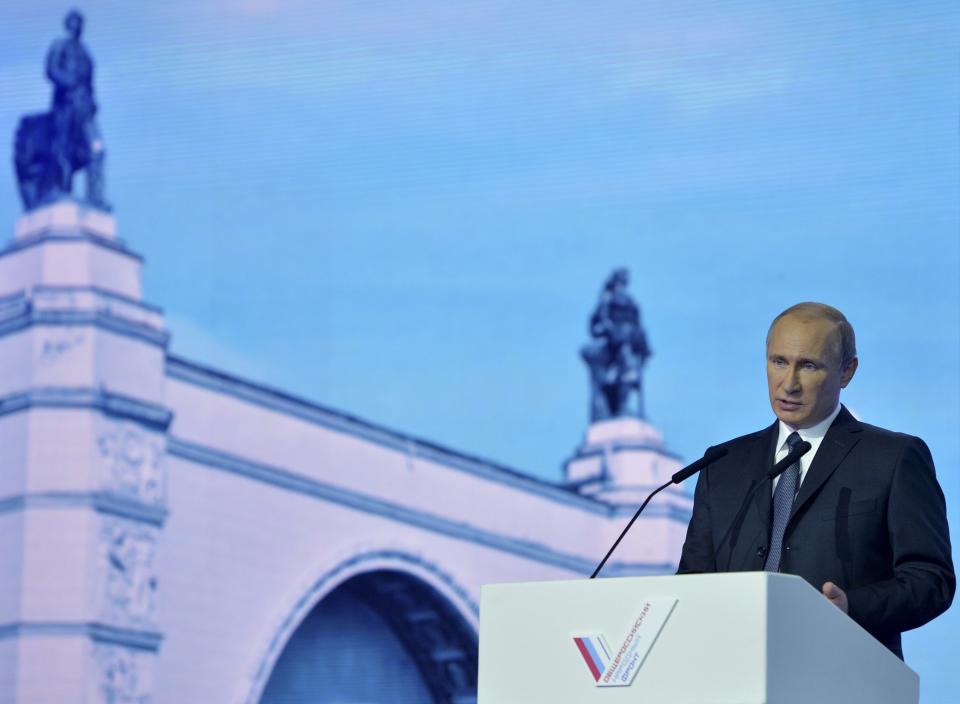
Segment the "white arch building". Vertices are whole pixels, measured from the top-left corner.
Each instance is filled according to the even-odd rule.
[[[291,701],[306,686],[322,701],[321,682],[356,701],[473,702],[475,690],[479,586],[485,582],[576,578],[590,574],[646,492],[665,481],[680,465],[652,426],[634,418],[595,424],[567,468],[568,483],[558,486],[168,354],[163,312],[141,299],[141,258],[117,238],[112,217],[68,200],[24,215],[0,258],[0,703],[155,702],[164,704]],[[690,512],[691,499],[674,487],[657,498],[604,571],[606,576],[660,573],[674,569]]]

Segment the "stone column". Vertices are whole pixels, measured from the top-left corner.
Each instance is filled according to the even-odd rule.
[[[152,674],[162,638],[157,619],[156,547],[166,516],[164,459],[171,414],[165,406],[164,367],[168,337],[161,310],[142,301],[140,279],[142,259],[116,237],[114,217],[70,200],[31,211],[17,222],[14,239],[0,253],[0,702],[133,702],[143,704],[152,700]]]

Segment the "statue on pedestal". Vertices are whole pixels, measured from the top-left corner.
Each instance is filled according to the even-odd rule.
[[[639,307],[626,290],[629,280],[629,272],[624,268],[615,269],[606,282],[590,320],[590,334],[594,339],[582,348],[581,355],[589,368],[591,383],[591,422],[626,416],[644,418],[642,395],[642,369],[651,352],[641,323]],[[628,408],[631,394],[637,399],[634,409]]]
[[[82,41],[83,17],[77,10],[71,10],[63,21],[68,35],[54,42],[46,56],[46,75],[55,87],[50,112],[25,116],[21,120],[15,137],[14,160],[22,201],[26,211],[71,195],[74,174],[84,169],[86,173],[86,202],[90,205],[109,212],[110,206],[104,196],[104,174],[105,148],[95,119],[97,110],[93,88],[93,60]]]

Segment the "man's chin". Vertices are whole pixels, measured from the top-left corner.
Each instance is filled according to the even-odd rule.
[[[794,428],[804,427],[804,423],[808,418],[807,408],[801,405],[789,405],[785,406],[776,400],[773,404],[773,410],[778,419],[788,425]]]

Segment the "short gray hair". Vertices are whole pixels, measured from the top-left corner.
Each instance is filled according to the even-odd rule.
[[[767,334],[767,343],[769,344],[770,333],[777,322],[787,316],[793,316],[803,320],[823,319],[832,322],[836,333],[833,337],[833,345],[835,356],[840,362],[840,368],[844,369],[857,357],[855,335],[853,328],[842,312],[831,306],[816,302],[801,302],[790,307],[779,314],[772,322]]]

